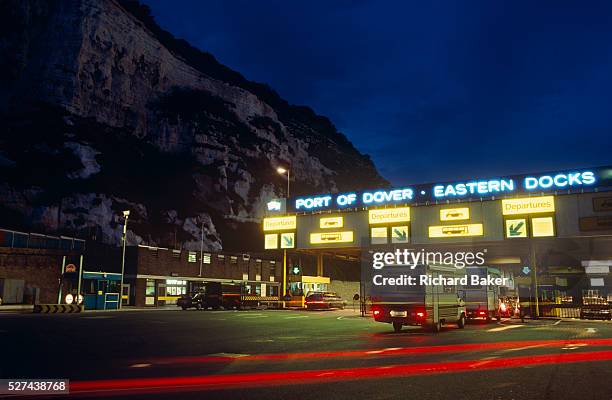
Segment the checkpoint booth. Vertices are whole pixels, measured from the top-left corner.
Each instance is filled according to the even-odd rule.
[[[83,271],[81,288],[84,299],[83,303],[86,310],[114,310],[119,308],[121,277],[121,273],[113,273],[99,272]]]
[[[327,291],[330,283],[330,277],[314,276],[309,276],[301,275],[303,276],[289,277],[288,290],[291,297],[290,301],[286,302],[286,306],[304,308],[305,306],[305,298],[312,292],[316,292]]]

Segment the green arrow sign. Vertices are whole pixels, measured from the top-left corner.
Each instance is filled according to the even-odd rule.
[[[510,219],[506,221],[506,237],[511,238],[523,238],[527,237],[526,223],[526,219]]]

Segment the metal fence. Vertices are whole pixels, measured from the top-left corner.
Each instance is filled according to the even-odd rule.
[[[61,236],[53,236],[34,233],[27,233],[16,231],[0,229],[0,247],[17,248],[50,249],[73,251],[83,251],[85,248],[85,240],[71,237]]]

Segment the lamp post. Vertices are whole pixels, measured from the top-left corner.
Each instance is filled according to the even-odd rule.
[[[277,172],[281,175],[287,175],[287,200],[290,196],[290,170],[287,168],[282,167],[278,167],[277,170]]]
[[[283,263],[282,286],[282,296],[285,297],[287,290],[287,250],[283,248]],[[286,174],[287,178],[287,201],[289,200],[290,192],[290,172],[289,168],[279,167],[278,166],[277,171],[281,176]],[[285,303],[283,300],[283,309],[285,305]]]
[[[123,241],[122,258],[121,277],[119,295],[119,301],[118,308],[120,309],[122,308],[123,290],[124,275],[125,265],[126,241],[127,237],[127,224],[130,212],[129,210],[123,211],[124,221],[123,234],[122,238]]]

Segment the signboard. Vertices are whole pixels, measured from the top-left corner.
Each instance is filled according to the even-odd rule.
[[[610,267],[608,266],[586,266],[585,269],[585,273],[588,274],[609,274],[610,272]]]
[[[579,219],[579,228],[581,231],[604,230],[612,230],[612,216],[599,216],[595,217],[585,217]]]
[[[544,196],[542,197],[536,197],[512,199],[506,199],[502,200],[502,215],[514,215],[538,213],[555,212],[554,196]]]
[[[282,217],[276,217],[264,218],[263,223],[263,231],[268,231],[295,230],[297,225],[296,220],[296,216],[286,216]]]
[[[372,227],[371,230],[371,244],[387,244],[388,240],[387,238],[387,234],[388,228],[386,227]]]
[[[264,248],[267,249],[277,249],[278,247],[278,234],[266,234],[264,240]]]
[[[612,166],[603,167],[560,171],[480,179],[471,179],[459,182],[422,184],[393,189],[384,189],[334,194],[323,194],[291,199],[288,205],[289,211],[319,211],[323,210],[386,205],[406,205],[410,204],[462,199],[467,201],[488,199],[520,194],[547,193],[553,193],[558,190],[567,193],[577,193],[599,191],[609,191],[612,187]]]
[[[464,208],[440,209],[440,221],[450,221],[465,220],[469,220],[470,217],[469,208],[466,207]]]
[[[505,221],[506,227],[506,238],[527,238],[527,221],[524,217],[519,219],[508,219]]]
[[[312,233],[310,235],[310,243],[313,244],[344,243],[351,243],[354,239],[354,235],[353,231],[340,231],[336,232]]]
[[[267,212],[271,214],[278,213],[285,213],[286,211],[286,199],[284,198],[279,198],[277,199],[273,199],[266,203],[266,208]]]
[[[612,211],[612,197],[596,197],[598,198],[593,198],[593,210],[597,212],[608,212]]]
[[[291,232],[289,233],[281,233],[280,236],[280,247],[284,249],[291,248],[295,248],[295,233]]]
[[[555,235],[554,228],[554,222],[553,217],[541,217],[535,218],[535,217],[531,219],[531,228],[533,237],[550,237]]]
[[[339,216],[341,217],[321,217],[320,220],[320,228],[324,229],[335,228],[339,228],[343,227],[343,217]]]
[[[408,234],[409,230],[408,226],[393,226],[395,227],[391,227],[391,239],[392,243],[408,243],[409,239],[409,238]]]
[[[434,226],[429,226],[429,237],[432,238],[455,237],[482,236],[483,234],[483,224],[465,224],[461,225],[456,225]]]
[[[605,286],[604,278],[590,278],[590,285],[593,287],[601,287]]]
[[[402,222],[410,222],[410,207],[404,207],[400,208],[379,209],[369,210],[369,223],[373,225],[376,224],[384,224]]]

